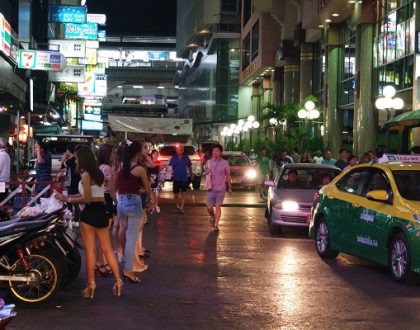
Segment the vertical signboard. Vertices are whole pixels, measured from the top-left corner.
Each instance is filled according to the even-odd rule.
[[[11,47],[11,36],[12,32],[10,24],[7,21],[1,13],[0,14],[0,50],[5,54],[10,57]]]

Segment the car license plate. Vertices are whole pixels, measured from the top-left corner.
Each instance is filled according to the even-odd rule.
[[[232,178],[231,182],[235,184],[237,183],[241,183],[241,179],[239,178]]]

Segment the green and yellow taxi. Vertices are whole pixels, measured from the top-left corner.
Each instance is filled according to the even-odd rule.
[[[405,282],[412,273],[420,273],[420,155],[385,155],[378,163],[357,165],[337,176],[329,185],[323,187],[315,197],[313,205],[309,230],[310,237],[314,239],[317,252],[323,258],[334,258],[341,252],[365,258],[389,267],[392,277],[399,282]]]

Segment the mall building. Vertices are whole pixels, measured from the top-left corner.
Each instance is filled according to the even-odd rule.
[[[416,19],[419,7],[414,0],[380,0],[376,1],[334,0],[242,0],[241,21],[241,42],[240,85],[250,90],[251,111],[258,119],[264,111],[263,105],[267,103],[278,103],[301,102],[311,95],[317,96],[317,107],[322,111],[324,146],[337,155],[339,149],[344,147],[358,154],[382,145],[399,151],[420,144],[419,128],[412,129],[405,135],[386,134],[384,127],[385,122],[398,114],[419,109],[420,95],[417,84],[420,71],[417,36],[420,25],[420,18]],[[375,102],[388,84],[396,89],[396,96],[404,100],[403,109],[376,109]]]

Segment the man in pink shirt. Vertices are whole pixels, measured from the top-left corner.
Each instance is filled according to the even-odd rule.
[[[229,162],[222,158],[223,147],[219,144],[213,147],[212,154],[212,158],[207,161],[205,173],[211,175],[211,189],[207,193],[207,210],[211,218],[210,223],[214,231],[218,231],[218,226],[221,216],[221,204],[222,206],[226,190],[227,188],[230,194],[232,191]]]

